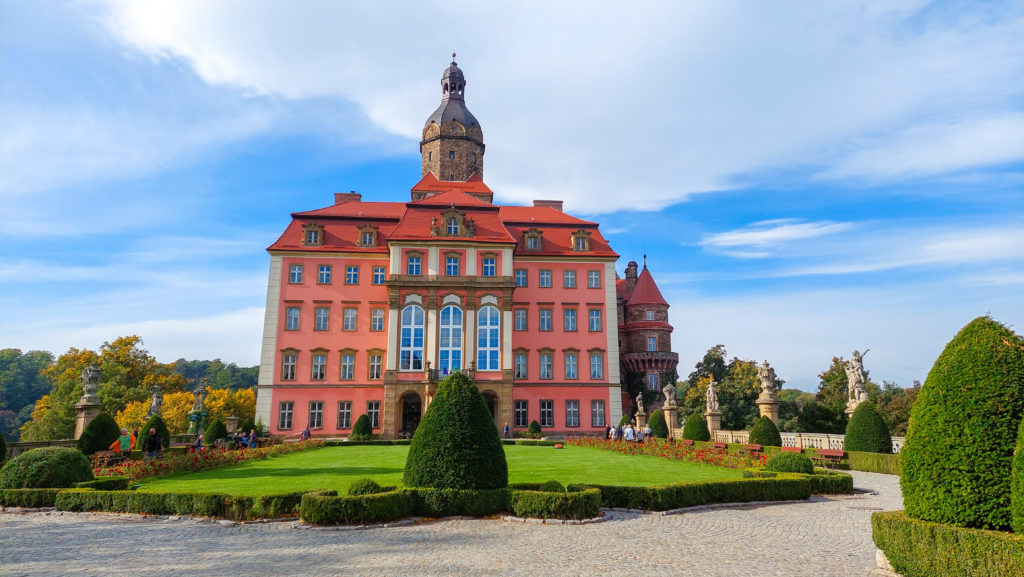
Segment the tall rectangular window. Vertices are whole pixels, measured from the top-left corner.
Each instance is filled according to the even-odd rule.
[[[299,330],[300,308],[298,307],[286,307],[286,317],[285,330],[292,331]]]
[[[552,331],[552,309],[539,309],[539,315],[538,330],[543,331]]]
[[[409,256],[407,262],[407,275],[417,276],[421,275],[421,266],[422,258],[419,256]]]
[[[496,276],[496,258],[484,258],[482,261],[482,276],[487,277],[492,277]]]
[[[590,353],[590,378],[595,380],[599,379],[603,379],[603,354],[599,353]]]
[[[528,326],[527,318],[528,316],[528,309],[514,309],[514,331],[526,331]]]
[[[282,355],[282,363],[281,380],[294,380],[296,371],[297,354],[293,353],[286,353]]]
[[[343,314],[343,330],[348,331],[353,331],[357,330],[357,308],[345,308]]]
[[[292,264],[289,268],[289,283],[303,283],[303,265],[299,264]]]
[[[460,259],[456,256],[448,256],[445,260],[445,272],[446,276],[459,276],[459,271]]]
[[[554,427],[553,410],[553,400],[540,400],[540,418],[539,423],[541,427]]]
[[[375,429],[379,428],[380,406],[380,401],[368,401],[367,404],[366,414],[371,423],[371,427]]]
[[[605,402],[602,400],[592,400],[591,404],[592,414],[592,427],[602,427],[606,426],[605,413]]]
[[[578,355],[575,353],[565,353],[565,379],[578,379]]]
[[[526,269],[516,269],[514,272],[515,286],[520,287],[526,287],[528,284],[528,275]]]
[[[576,270],[563,270],[563,284],[564,288],[576,288]]]
[[[320,265],[318,268],[317,284],[331,284],[332,268],[330,265]]]
[[[279,403],[279,416],[278,429],[284,430],[288,430],[292,429],[294,402],[288,401]]]
[[[326,354],[317,353],[312,356],[311,379],[314,380],[325,380],[327,358]]]
[[[540,362],[539,367],[540,371],[539,376],[540,379],[553,379],[553,366],[552,355],[549,353],[542,353],[539,357]]]
[[[371,354],[368,358],[368,368],[369,366],[368,377],[371,380],[377,380],[381,379],[382,365],[382,355],[378,354]]]
[[[598,332],[602,330],[602,311],[599,309],[590,309],[588,312],[588,322],[589,330],[593,332]]]
[[[600,271],[592,270],[587,272],[587,287],[593,289],[601,287],[600,279]]]
[[[579,400],[565,400],[566,418],[566,427],[579,427]]]
[[[523,428],[528,427],[529,422],[528,413],[528,400],[514,400],[514,426],[517,428]]]
[[[384,330],[384,317],[385,313],[384,309],[376,308],[371,310],[371,321],[370,330],[375,332]]]
[[[658,350],[657,337],[655,336],[647,336],[647,351],[653,352]]]
[[[315,314],[314,331],[324,331],[328,330],[329,312],[329,307],[315,307]]]
[[[564,309],[564,331],[571,332],[575,332],[577,329],[577,310],[573,309]]]
[[[373,278],[372,283],[375,285],[380,285],[384,284],[386,275],[386,268],[382,266],[375,266],[373,269]]]
[[[538,285],[540,287],[548,288],[552,286],[552,270],[539,270]]]
[[[346,271],[345,284],[350,285],[355,285],[359,283],[359,266],[347,266]]]
[[[648,390],[653,391],[659,391],[659,375],[656,373],[651,373],[647,375],[647,380]]]
[[[354,354],[350,353],[343,353],[341,356],[340,380],[354,380]]]
[[[322,429],[323,409],[323,401],[311,401],[309,404],[309,410],[308,427],[311,429]]]
[[[519,379],[524,379],[528,378],[527,353],[516,353],[514,357],[514,378]]]
[[[337,429],[349,429],[352,425],[352,401],[338,401],[338,420]]]

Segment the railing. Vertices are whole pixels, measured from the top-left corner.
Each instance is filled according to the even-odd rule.
[[[794,447],[824,449],[844,449],[845,435],[831,434],[803,433],[781,432],[782,447]],[[747,443],[749,439],[749,431],[732,431],[720,430],[715,432],[714,438],[715,442],[738,443]],[[892,447],[893,453],[898,453],[903,449],[905,437],[892,437]]]
[[[28,450],[43,447],[55,446],[64,447],[77,447],[77,440],[71,439],[67,440],[35,441],[27,441],[11,443],[7,444],[7,457],[12,458]]]

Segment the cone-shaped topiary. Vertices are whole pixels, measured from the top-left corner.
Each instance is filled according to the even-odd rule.
[[[498,432],[486,403],[476,386],[462,372],[455,372],[439,384],[437,392],[415,433],[408,454],[403,481],[406,486],[454,489],[497,489],[507,486],[508,473],[506,459]]]
[[[368,440],[372,438],[372,429],[371,424],[367,415],[363,414],[357,420],[353,427],[350,437],[353,440],[359,441],[364,440]]]
[[[887,427],[875,408],[874,403],[864,402],[858,405],[850,419],[846,429],[844,445],[844,451],[857,451],[888,454],[892,454],[892,440]]]
[[[1024,420],[1022,420],[1019,429],[1013,461],[1011,481],[1011,525],[1014,532],[1020,534],[1024,534]]]
[[[759,444],[765,446],[770,446],[781,447],[782,443],[781,436],[777,427],[773,421],[768,416],[762,416],[754,425],[750,432],[749,439],[749,443],[754,444]]]
[[[668,438],[668,427],[663,412],[659,409],[653,411],[648,422],[648,425],[651,429],[652,435],[659,438]]]
[[[539,423],[535,420],[530,422],[528,428],[528,432],[531,436],[534,435],[539,435],[542,433],[542,429]]]
[[[208,424],[204,432],[205,440],[205,444],[212,444],[219,439],[227,439],[228,435],[225,424],[217,418]]]
[[[77,446],[80,451],[86,455],[91,455],[98,451],[103,451],[108,450],[110,445],[120,436],[120,429],[114,419],[107,412],[100,412],[95,417],[85,428],[81,436],[78,440]]]
[[[80,482],[93,480],[92,468],[89,460],[80,450],[69,447],[43,447],[24,452],[15,457],[0,470],[0,489],[39,488],[62,488],[71,487]]]
[[[949,342],[933,366],[912,408],[905,444],[900,456],[900,479],[907,516],[918,519],[966,527],[1005,530],[1011,526],[1010,503],[1013,452],[1021,419],[1024,415],[1024,339],[990,318],[979,317],[968,324]]]
[[[813,464],[809,457],[802,453],[790,452],[780,452],[770,458],[765,465],[766,471],[783,472],[788,472],[808,474],[813,474],[814,470]]]
[[[683,429],[683,438],[695,441],[711,441],[710,431],[703,416],[694,414],[687,419]]]
[[[165,422],[160,415],[154,415],[147,420],[144,426],[140,429],[138,438],[135,447],[141,450],[148,436],[148,432],[150,428],[154,428],[157,434],[161,436],[162,446],[165,449],[170,446],[170,434]]]

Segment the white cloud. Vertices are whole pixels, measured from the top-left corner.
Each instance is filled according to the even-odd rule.
[[[778,247],[794,241],[810,239],[847,231],[854,227],[853,223],[848,223],[823,221],[819,222],[800,222],[794,219],[777,219],[754,223],[742,229],[705,235],[699,243],[704,249],[719,250],[725,254],[739,258],[757,258],[770,256],[774,253],[764,250],[743,250],[748,248],[764,249]]]

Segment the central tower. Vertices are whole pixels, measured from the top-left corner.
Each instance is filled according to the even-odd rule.
[[[465,102],[465,77],[455,61],[455,52],[451,64],[444,72],[441,80],[442,96],[440,105],[428,118],[424,127],[420,146],[422,161],[422,176],[432,173],[439,181],[466,181],[475,176],[474,180],[483,179],[483,157],[485,149],[481,128],[477,120],[467,108]]]

